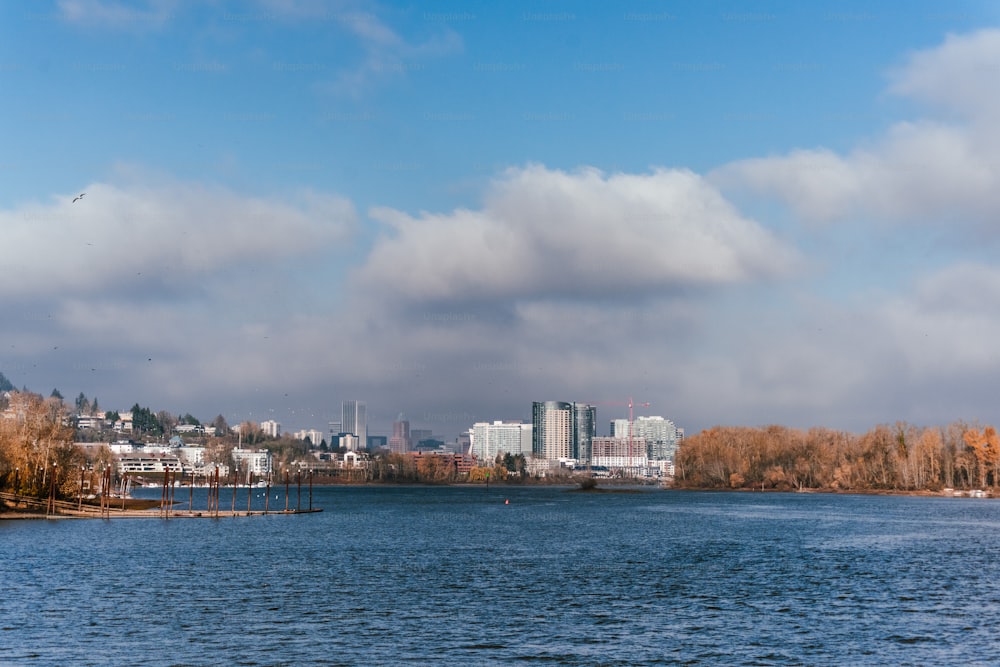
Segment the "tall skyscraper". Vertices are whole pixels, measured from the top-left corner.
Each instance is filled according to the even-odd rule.
[[[349,433],[357,436],[359,449],[367,448],[367,421],[366,406],[365,402],[356,400],[349,400],[342,403],[342,419],[341,426],[344,433]]]
[[[532,413],[532,453],[537,457],[549,459],[576,459],[583,462],[590,462],[592,438],[596,435],[596,408],[587,404],[579,404],[555,401],[533,402]]]
[[[592,456],[592,441],[596,434],[597,423],[596,412],[596,407],[588,404],[580,404],[574,403],[574,436],[572,457],[582,463],[590,464]]]
[[[391,452],[396,453],[404,453],[410,450],[410,421],[404,420],[402,413],[397,420],[393,423],[393,432],[388,442],[388,446]]]
[[[550,459],[570,458],[570,454],[572,438],[572,406],[568,403],[555,401],[533,402],[532,411],[532,452],[535,457]]]

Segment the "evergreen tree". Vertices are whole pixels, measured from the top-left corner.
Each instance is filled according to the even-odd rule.
[[[216,428],[216,435],[220,436],[224,436],[230,431],[229,426],[227,422],[223,416],[220,414],[212,421],[211,425]]]
[[[152,435],[163,435],[163,428],[157,416],[148,408],[144,408],[136,404],[132,407],[133,423],[133,430],[138,433]]]

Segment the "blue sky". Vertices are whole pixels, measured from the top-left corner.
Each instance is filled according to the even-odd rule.
[[[451,438],[476,420],[529,418],[531,400],[641,401],[693,432],[717,423],[817,425],[856,431],[899,419],[920,424],[991,419],[1000,359],[991,342],[1000,292],[995,221],[1000,205],[1000,134],[993,127],[1000,59],[999,12],[992,3],[591,2],[421,3],[284,0],[211,2],[66,0],[0,6],[0,262],[7,283],[0,290],[0,370],[18,386],[98,397],[107,408],[142,404],[210,419],[278,419],[287,429],[324,428],[345,398],[366,399],[376,432],[402,411],[413,423]],[[598,407],[602,427],[622,410]]]

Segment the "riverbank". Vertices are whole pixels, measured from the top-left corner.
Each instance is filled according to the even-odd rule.
[[[139,498],[111,499],[111,506],[102,507],[92,502],[72,502],[59,500],[50,505],[49,500],[0,492],[0,520],[76,519],[155,518],[167,519],[182,518],[219,518],[244,516],[282,515],[305,514],[321,512],[321,508],[277,510],[239,510],[233,509],[212,511],[204,510],[176,509],[183,503],[175,502],[173,507],[163,508],[160,500]]]

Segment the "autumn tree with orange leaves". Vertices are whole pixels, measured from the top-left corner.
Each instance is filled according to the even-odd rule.
[[[39,395],[26,392],[13,392],[6,408],[0,417],[0,489],[26,495],[43,496],[47,494],[54,475],[57,485],[56,490],[59,495],[66,496],[76,492],[77,476],[68,472],[78,470],[85,459],[79,449],[74,446],[74,430],[67,425],[65,405],[59,397],[43,398]]]
[[[860,435],[818,428],[806,431],[779,426],[753,427],[713,427],[686,439],[679,449],[675,463],[677,486],[691,488],[736,488],[785,490],[810,489],[857,491],[938,491],[947,487],[964,489],[1000,486],[1000,436],[991,425],[981,429],[958,423],[942,427],[923,428],[903,423],[880,425]]]

